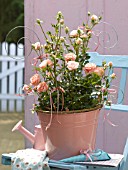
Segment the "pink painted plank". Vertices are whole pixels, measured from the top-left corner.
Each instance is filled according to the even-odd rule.
[[[118,34],[119,39],[118,43],[116,47],[110,50],[106,50],[106,53],[109,54],[121,54],[123,55],[128,54],[127,47],[127,43],[126,43],[128,39],[128,33],[127,35],[128,25],[127,19],[128,13],[127,7],[128,5],[128,1],[123,1],[123,4],[121,1],[117,0],[112,0],[110,1],[104,1],[105,5],[104,3],[105,9],[105,20],[110,23],[114,26]]]
[[[34,121],[35,123],[34,117],[31,113],[30,109],[32,108],[33,99],[32,96],[30,97],[26,97],[25,102],[25,126],[29,131],[34,132]],[[28,26],[29,28],[34,29],[34,1],[27,0],[29,1],[24,1],[25,5],[25,26]],[[32,53],[28,58],[27,56],[30,51],[31,45],[26,39],[25,44],[25,82],[26,84],[29,83],[29,80],[32,74],[30,62],[33,56],[32,57]],[[25,36],[29,38],[30,38],[31,41],[34,42],[34,38],[32,32],[27,29],[25,29]],[[31,147],[31,143],[27,140],[25,141],[26,147]]]
[[[128,11],[127,9],[128,1],[124,1],[123,3],[120,1],[116,0],[113,0],[109,1],[104,1],[105,15],[105,20],[113,25],[117,32],[118,36],[118,43],[116,47],[112,49],[107,50],[106,48],[105,53],[106,54],[113,54],[124,55],[128,53],[127,50],[127,44],[128,36],[127,32],[128,24],[127,19]],[[112,120],[116,125],[117,123],[118,127],[112,127],[106,123],[105,130],[105,134],[106,138],[105,143],[105,150],[109,152],[122,153],[128,133],[127,132],[128,126],[127,121],[128,123],[128,116],[126,111],[126,113],[122,112],[116,112],[112,111],[114,112],[110,112],[110,120]],[[115,82],[116,85],[118,85],[119,81],[118,76]],[[125,97],[125,99],[124,103],[127,104],[128,104],[128,102],[126,102],[127,98],[127,97]],[[112,34],[112,39],[114,39],[113,35]],[[109,30],[107,27],[106,30]],[[126,92],[128,95],[128,89],[127,92]],[[124,95],[127,96],[126,94]]]

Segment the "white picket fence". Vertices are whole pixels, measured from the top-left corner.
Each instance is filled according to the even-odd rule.
[[[19,94],[19,89],[23,86],[24,80],[24,60],[16,59],[17,58],[23,58],[24,54],[24,51],[23,46],[21,43],[18,47],[14,44],[13,43],[9,44],[6,43],[6,46],[8,50],[8,55],[7,52],[5,49],[5,42],[1,43],[0,44],[0,112],[22,112],[24,107],[24,97],[20,97],[16,94]]]

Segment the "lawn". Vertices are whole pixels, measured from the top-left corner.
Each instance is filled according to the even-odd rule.
[[[8,153],[18,151],[16,150],[24,148],[24,138],[18,131],[12,132],[11,131],[14,125],[20,120],[24,120],[24,113],[0,113],[0,160],[1,158],[1,154],[4,153]],[[4,166],[0,164],[0,170],[9,170],[12,168],[8,166]]]

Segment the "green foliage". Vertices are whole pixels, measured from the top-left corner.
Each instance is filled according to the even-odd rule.
[[[98,105],[102,105],[108,103],[109,98],[108,97],[109,92],[108,89],[112,80],[115,75],[110,76],[110,71],[112,68],[112,63],[106,64],[106,62],[103,62],[102,67],[98,67],[93,63],[89,62],[90,57],[88,53],[88,45],[92,35],[92,30],[95,25],[99,23],[99,18],[95,15],[89,15],[87,20],[91,22],[84,23],[82,28],[78,28],[70,32],[68,27],[64,23],[64,17],[61,12],[58,12],[56,19],[56,24],[51,24],[53,30],[51,31],[44,32],[42,22],[41,20],[37,19],[37,23],[40,27],[44,36],[46,43],[42,45],[39,41],[32,45],[32,50],[34,50],[38,56],[34,65],[34,69],[36,73],[30,80],[30,85],[24,85],[23,89],[27,94],[33,94],[38,96],[38,104],[35,104],[33,109],[35,110],[39,109],[44,110],[52,110],[56,111],[67,110],[76,110],[93,108]],[[62,33],[64,34],[62,37]]]
[[[5,41],[6,36],[9,31],[15,27],[20,25],[24,25],[24,0],[0,0],[0,13],[1,17],[0,22],[0,42]],[[24,32],[23,29],[16,29],[14,34],[11,34],[7,40],[9,42],[14,42],[16,43],[18,39],[24,36]]]

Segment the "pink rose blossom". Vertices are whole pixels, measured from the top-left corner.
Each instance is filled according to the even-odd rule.
[[[35,86],[39,84],[40,82],[40,78],[39,74],[36,74],[30,78],[30,80],[31,84]]]
[[[79,64],[79,63],[74,61],[70,61],[67,63],[67,67],[70,71],[75,70],[78,68]]]
[[[94,73],[95,73],[101,77],[104,75],[104,69],[101,67],[96,67],[96,69],[94,69]]]
[[[69,53],[64,56],[66,57],[64,57],[67,62],[71,60],[71,61],[75,61],[76,57],[77,56],[73,53]]]
[[[47,65],[51,67],[52,65],[53,67],[53,62],[49,59],[47,59]]]
[[[47,66],[47,60],[43,60],[39,66],[41,68],[46,68]]]
[[[47,66],[51,66],[50,67],[54,64],[53,63],[50,59],[45,59],[47,60],[43,60],[39,66],[41,68],[46,68]]]
[[[23,86],[23,89],[27,94],[32,92],[32,90],[30,86],[26,84]]]
[[[110,68],[114,65],[113,64],[112,62],[109,62],[108,65]]]
[[[90,73],[94,72],[95,68],[96,70],[96,65],[93,63],[88,63],[84,66],[83,71],[84,69],[85,73]]]
[[[38,84],[40,85],[37,86],[37,92],[41,93],[42,92],[46,92],[48,89],[49,88],[46,82],[42,82]]]

